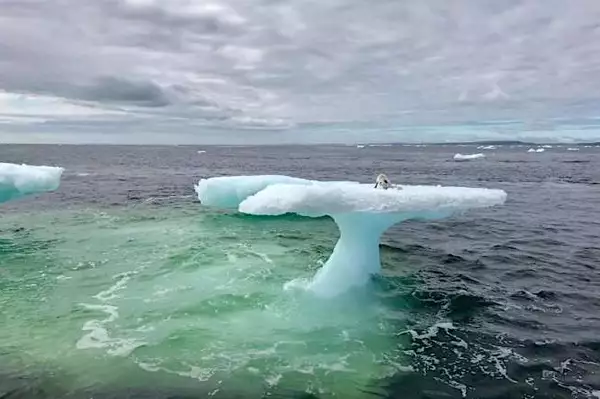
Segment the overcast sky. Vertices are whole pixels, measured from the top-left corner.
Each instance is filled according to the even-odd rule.
[[[294,0],[0,0],[0,142],[207,143],[273,142],[462,140],[472,138],[600,139],[599,129],[580,129],[581,118],[597,117],[600,91],[600,0]],[[510,119],[519,123],[507,125],[461,128],[460,123]],[[573,125],[559,126],[552,118],[574,117]]]

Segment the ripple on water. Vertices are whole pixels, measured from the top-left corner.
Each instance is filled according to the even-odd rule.
[[[277,239],[263,236],[265,221],[257,228],[243,219],[228,224],[227,236],[254,236],[250,239],[220,241],[218,234],[205,234],[205,228],[215,233],[215,225],[221,221],[211,216],[210,220],[201,219],[184,227],[177,221],[135,219],[134,225],[117,217],[109,219],[118,232],[119,223],[125,223],[128,232],[116,234],[125,240],[114,239],[114,229],[92,232],[90,239],[108,239],[114,255],[98,267],[69,270],[60,284],[76,287],[83,281],[93,279],[95,283],[85,285],[87,294],[78,302],[85,311],[76,348],[83,353],[101,353],[113,357],[123,357],[147,372],[161,376],[167,374],[193,379],[215,389],[247,384],[277,392],[288,390],[307,391],[322,395],[336,393],[350,398],[372,382],[408,365],[403,363],[406,356],[395,349],[405,339],[394,334],[405,320],[395,314],[368,289],[360,289],[342,298],[325,303],[300,290],[285,290],[286,284],[297,278],[309,277],[327,255],[327,250],[318,250],[320,240],[330,241],[331,224],[302,230],[297,234],[311,235],[314,240],[300,239],[297,246],[281,245],[279,241],[290,242],[287,234]],[[150,249],[156,246],[156,234],[160,231],[162,253]],[[294,254],[300,249],[309,254],[301,260]],[[275,230],[281,229],[280,222],[268,226]],[[88,261],[95,261],[93,254],[87,253]]]

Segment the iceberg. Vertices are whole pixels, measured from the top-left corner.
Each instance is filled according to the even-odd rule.
[[[56,190],[59,187],[62,174],[64,170],[62,167],[22,165],[7,163],[0,163],[0,203],[20,198],[29,195]]]
[[[340,236],[330,257],[306,288],[320,296],[327,297],[336,296],[354,287],[366,284],[372,275],[380,272],[381,267],[379,249],[380,236],[392,226],[405,220],[430,220],[444,218],[472,208],[481,208],[503,204],[507,195],[503,190],[480,188],[396,185],[387,190],[375,189],[373,185],[347,181],[328,182],[300,179],[284,176],[234,176],[201,180],[196,189],[200,200],[204,205],[226,208],[237,208],[239,212],[247,214],[276,216],[291,213],[309,217],[331,216],[339,228]]]
[[[292,184],[311,184],[310,180],[278,175],[254,175],[252,176],[237,176],[217,177],[206,179],[202,179],[194,187],[200,201],[203,205],[224,208],[237,208],[241,202],[250,196],[255,194],[270,185],[283,183]]]
[[[493,150],[497,148],[497,147],[493,145],[489,145],[485,146],[481,145],[483,146],[478,146],[477,149],[489,150]]]
[[[467,154],[465,155],[458,153],[454,155],[453,159],[456,161],[467,161],[476,159],[485,158],[485,155],[481,153],[473,154]]]
[[[544,148],[540,148],[534,149],[535,148],[531,148],[526,152],[531,153],[535,152],[540,153],[545,151],[545,149]]]

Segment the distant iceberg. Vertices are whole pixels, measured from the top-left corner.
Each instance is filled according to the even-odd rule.
[[[489,145],[485,146],[478,146],[477,149],[489,150],[493,150],[497,148],[496,146],[492,145]]]
[[[373,185],[347,181],[337,182],[314,181],[284,176],[236,176],[203,179],[194,187],[202,204],[222,208],[236,208],[239,212],[255,215],[280,215],[291,213],[309,217],[331,216],[340,230],[340,237],[330,257],[306,288],[320,296],[334,296],[356,286],[364,285],[372,275],[380,271],[379,241],[382,234],[393,225],[406,220],[428,220],[444,218],[472,208],[481,208],[503,204],[507,196],[503,190],[479,188],[429,186],[396,186],[387,190],[374,189]]]
[[[540,148],[534,149],[535,148],[531,148],[526,152],[531,153],[535,152],[540,153],[545,151],[545,149],[544,148]]]
[[[458,153],[454,155],[453,159],[457,161],[466,161],[478,159],[485,158],[485,155],[481,153],[473,154],[467,154],[465,155]]]
[[[571,147],[567,148],[567,151],[579,151],[579,148],[574,147]]]
[[[59,187],[62,174],[64,169],[60,167],[42,166],[20,165],[8,163],[0,163],[0,203],[20,198],[29,195],[56,190]]]

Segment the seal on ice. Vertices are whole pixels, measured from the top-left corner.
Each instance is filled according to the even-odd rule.
[[[388,178],[385,174],[379,174],[376,179],[376,182],[374,188],[381,188],[385,190],[387,190],[391,185],[391,184]]]

